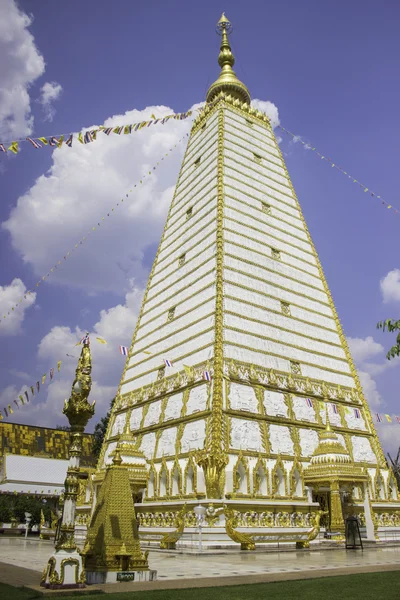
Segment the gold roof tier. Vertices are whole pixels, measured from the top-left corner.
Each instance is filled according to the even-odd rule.
[[[227,36],[231,33],[232,25],[223,13],[217,25],[217,30],[220,34],[222,38],[218,62],[221,68],[221,72],[218,78],[210,87],[207,93],[206,100],[209,104],[221,91],[249,105],[251,101],[250,93],[247,88],[237,77],[232,67],[235,61]]]
[[[355,483],[365,481],[367,477],[362,467],[354,464],[347,449],[341,444],[336,433],[332,430],[329,419],[328,411],[326,407],[326,426],[324,431],[319,434],[319,443],[312,456],[309,464],[304,471],[305,484],[329,482],[336,480]]]

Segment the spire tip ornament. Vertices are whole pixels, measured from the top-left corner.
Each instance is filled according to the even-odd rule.
[[[211,102],[219,93],[224,92],[234,98],[239,100],[244,103],[250,104],[251,100],[250,94],[247,88],[237,77],[232,67],[235,61],[229,42],[228,37],[231,33],[233,28],[231,23],[227,18],[223,12],[221,17],[217,24],[216,29],[217,33],[222,37],[220,51],[218,58],[218,62],[221,68],[221,72],[218,78],[210,87],[207,92],[206,101]]]

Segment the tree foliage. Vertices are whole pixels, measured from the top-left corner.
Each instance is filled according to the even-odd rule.
[[[105,417],[102,417],[96,425],[94,429],[93,440],[93,453],[98,459],[100,453],[107,429],[112,409],[115,401],[115,397],[110,404],[110,409]]]
[[[395,321],[391,319],[386,319],[388,320],[382,321],[377,323],[377,329],[382,329],[383,331],[387,331],[391,333],[395,331],[399,331],[399,332],[396,338],[396,344],[387,352],[386,356],[388,360],[390,360],[395,357],[400,355],[400,320]]]
[[[51,509],[38,498],[25,495],[2,495],[0,498],[0,522],[5,523],[9,523],[13,517],[20,523],[25,523],[25,511],[32,515],[30,523],[30,526],[37,525],[40,523],[41,512],[43,509],[44,516],[47,521],[51,518]]]

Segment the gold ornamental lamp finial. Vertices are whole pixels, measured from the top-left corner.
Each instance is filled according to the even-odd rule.
[[[235,60],[229,43],[228,36],[232,31],[232,25],[223,13],[216,27],[217,33],[222,37],[220,51],[218,58],[218,62],[221,68],[221,72],[218,78],[210,87],[207,93],[206,100],[209,104],[221,91],[244,103],[250,104],[251,100],[250,94],[247,88],[237,77],[232,67],[234,66]]]

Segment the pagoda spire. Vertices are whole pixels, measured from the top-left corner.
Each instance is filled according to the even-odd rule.
[[[218,78],[210,87],[207,92],[206,101],[211,102],[220,92],[224,92],[232,97],[250,105],[251,98],[247,88],[237,77],[232,67],[236,62],[229,43],[228,36],[232,31],[232,25],[223,13],[217,25],[217,33],[222,36],[220,51],[218,58],[218,62],[221,68],[220,74]]]

